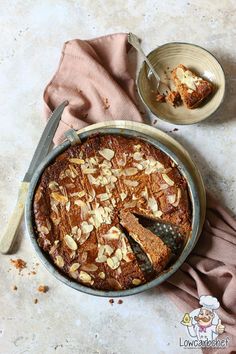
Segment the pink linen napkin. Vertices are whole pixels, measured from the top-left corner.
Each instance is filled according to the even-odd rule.
[[[225,333],[217,338],[229,337],[229,346],[226,350],[214,349],[204,350],[205,353],[236,353],[236,220],[230,216],[229,212],[222,207],[219,202],[209,195],[207,195],[207,211],[202,233],[194,249],[178,271],[161,286],[167,292],[170,297],[184,313],[200,307],[199,302],[200,295],[211,295],[217,298],[221,306],[217,312],[225,328]]]
[[[114,34],[91,40],[73,40],[65,43],[59,67],[53,78],[47,86],[44,93],[45,113],[47,119],[52,111],[63,101],[67,99],[69,103],[64,112],[54,140],[57,145],[64,139],[63,133],[71,127],[78,129],[90,124],[107,120],[125,119],[142,122],[142,118],[136,104],[135,97],[135,88],[134,81],[128,71],[128,51],[127,34]],[[230,346],[224,353],[233,353],[236,348],[236,222],[220,204],[208,196],[207,214],[202,234],[194,250],[181,267],[162,287],[185,313],[199,307],[199,299],[201,295],[211,295],[217,297],[221,305],[218,312],[226,331],[224,334],[230,337]],[[210,353],[221,353],[220,349],[211,349]]]
[[[64,100],[68,100],[69,104],[64,110],[60,124],[54,139],[54,144],[59,144],[65,139],[64,132],[70,128],[80,129],[88,125],[106,120],[116,120],[121,119],[128,120],[143,121],[135,100],[135,82],[128,70],[128,58],[127,53],[130,47],[127,38],[127,34],[120,33],[106,36],[86,41],[77,39],[66,42],[63,47],[62,54],[58,69],[50,82],[47,86],[44,93],[45,109],[45,116],[48,118],[54,109]]]

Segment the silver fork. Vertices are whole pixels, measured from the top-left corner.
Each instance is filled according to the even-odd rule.
[[[154,76],[157,82],[157,90],[159,86],[161,81],[160,77],[154,68],[150,61],[147,57],[143,51],[138,38],[135,34],[131,33],[128,33],[128,42],[140,53],[147,64],[149,68]]]

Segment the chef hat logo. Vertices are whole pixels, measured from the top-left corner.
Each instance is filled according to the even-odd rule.
[[[208,295],[204,296],[201,296],[200,298],[200,302],[199,300],[200,305],[211,310],[215,310],[219,308],[220,306],[219,301],[215,297]]]

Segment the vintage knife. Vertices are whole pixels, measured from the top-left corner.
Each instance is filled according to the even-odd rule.
[[[0,240],[0,251],[2,254],[6,254],[10,252],[16,237],[19,224],[23,215],[25,202],[27,195],[30,182],[35,170],[39,164],[48,153],[52,143],[53,138],[59,123],[63,111],[66,105],[68,105],[68,100],[59,105],[52,114],[43,132],[30,164],[29,168],[21,184],[19,189],[17,202],[14,210],[12,214],[4,231],[3,235]]]

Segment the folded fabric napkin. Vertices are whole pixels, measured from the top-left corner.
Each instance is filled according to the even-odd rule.
[[[69,105],[64,109],[61,122],[55,135],[54,141],[57,145],[65,139],[64,132],[70,128],[80,129],[87,125],[108,120],[116,120],[121,119],[128,120],[143,121],[135,100],[135,82],[128,70],[128,58],[127,53],[130,47],[127,38],[127,34],[120,34],[110,35],[95,39],[85,41],[77,39],[66,42],[63,48],[58,70],[46,88],[44,93],[45,109],[45,115],[47,119],[55,108],[66,99],[69,101]]]
[[[91,40],[73,40],[65,43],[59,67],[53,78],[47,86],[44,93],[46,119],[51,113],[63,100],[68,100],[69,104],[63,113],[62,119],[53,141],[57,144],[64,140],[64,132],[70,128],[79,129],[90,124],[107,120],[125,119],[142,122],[142,117],[137,107],[135,99],[135,88],[134,81],[128,71],[128,49],[127,34],[114,34]],[[207,213],[202,235],[193,251],[181,267],[162,287],[166,292],[184,312],[199,308],[199,299],[201,295],[211,295],[217,297],[221,306],[218,312],[226,331],[224,335],[230,338],[229,346],[224,353],[232,353],[236,348],[236,222],[225,209],[221,208],[220,203],[208,196]],[[207,352],[216,353],[222,353],[217,349],[213,349]]]

